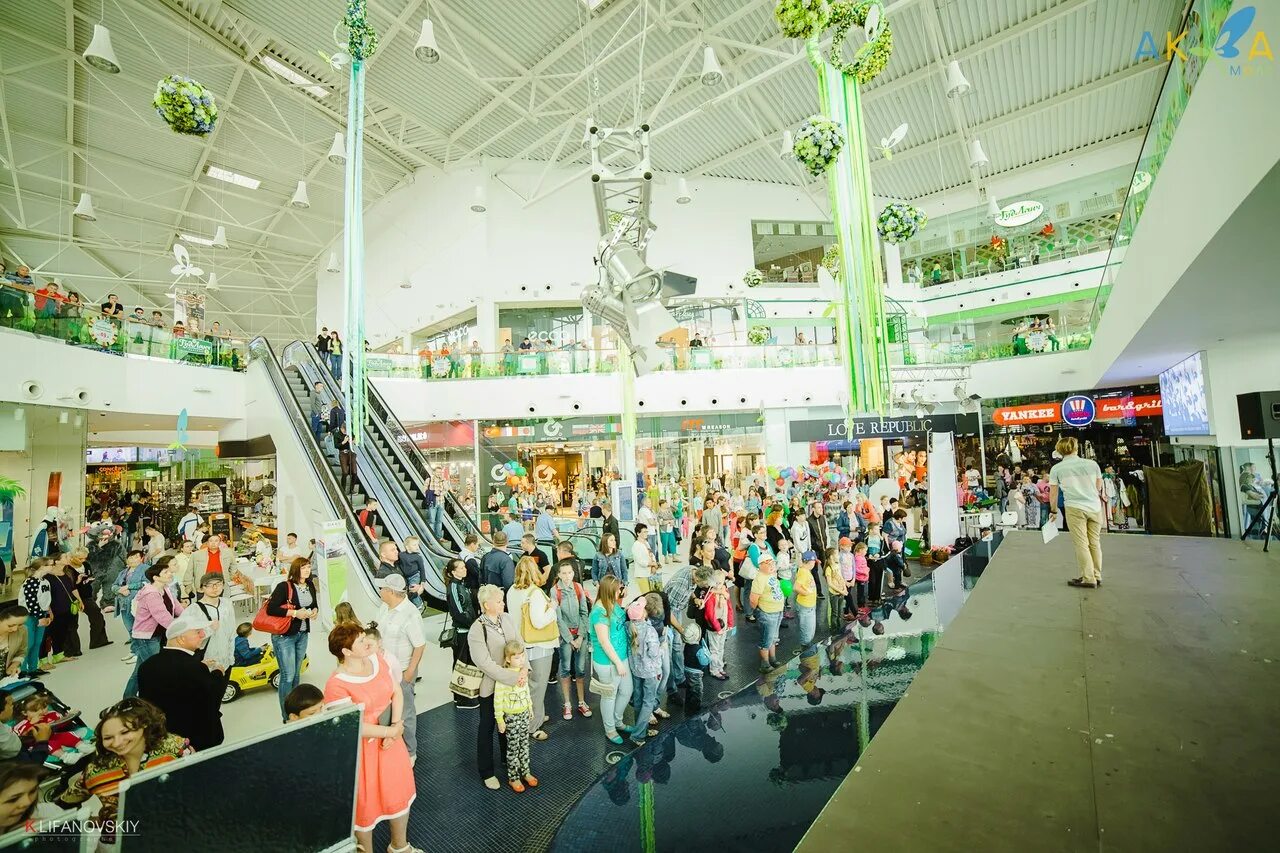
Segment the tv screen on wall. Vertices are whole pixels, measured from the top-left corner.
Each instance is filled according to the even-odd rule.
[[[1205,378],[1205,353],[1198,352],[1159,374],[1165,432],[1171,436],[1197,436],[1213,434],[1210,420],[1209,396]]]

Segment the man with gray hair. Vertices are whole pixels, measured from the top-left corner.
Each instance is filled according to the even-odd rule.
[[[415,762],[417,753],[415,696],[414,689],[418,667],[425,649],[425,639],[420,611],[408,599],[404,577],[398,573],[374,581],[382,603],[375,617],[382,640],[383,648],[403,669],[395,675],[402,681],[404,739],[409,752],[411,764]]]
[[[217,629],[218,622],[210,624],[198,608],[188,608],[175,617],[166,630],[167,644],[163,649],[142,663],[137,672],[138,696],[157,706],[165,715],[168,731],[186,737],[197,751],[209,749],[222,743],[224,739],[220,708],[225,686],[225,676],[212,671],[212,661],[199,662],[194,655],[204,643],[209,628]]]

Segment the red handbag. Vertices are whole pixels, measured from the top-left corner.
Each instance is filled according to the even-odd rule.
[[[273,635],[283,635],[287,633],[293,620],[290,615],[278,616],[269,614],[267,609],[269,600],[262,605],[252,621],[252,627],[256,630]],[[292,610],[293,586],[286,581],[287,589],[286,608]]]

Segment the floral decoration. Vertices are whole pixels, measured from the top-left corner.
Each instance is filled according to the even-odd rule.
[[[763,345],[768,343],[771,337],[771,331],[768,327],[762,326],[754,326],[747,330],[747,339],[750,344],[757,345]]]
[[[838,243],[830,245],[822,256],[821,265],[831,274],[833,278],[838,278],[840,274],[840,245]]]
[[[743,275],[743,283],[749,288],[759,287],[765,280],[764,274],[759,270],[753,268]]]
[[[830,22],[833,28],[833,37],[828,53],[828,57],[833,66],[845,73],[854,75],[859,83],[866,84],[878,76],[887,64],[892,52],[893,42],[892,31],[887,19],[882,18],[876,35],[860,47],[850,62],[844,62],[842,51],[844,42],[852,27],[864,27],[870,7],[881,5],[873,0],[845,0],[832,5]]]
[[[905,203],[893,203],[884,208],[877,219],[877,232],[885,241],[895,245],[911,238],[927,223],[927,215],[913,206]]]
[[[774,14],[784,36],[789,38],[808,39],[821,33],[826,27],[830,19],[831,9],[828,0],[780,0],[776,5]]]
[[[813,177],[820,177],[835,163],[844,145],[844,129],[841,124],[821,115],[813,115],[805,121],[796,133],[792,153]]]
[[[378,45],[378,35],[368,20],[367,7],[367,0],[347,0],[346,12],[343,22],[348,32],[348,52],[355,60],[366,60],[376,52]]]
[[[218,110],[212,94],[200,83],[187,77],[179,75],[168,75],[160,81],[152,103],[161,118],[177,133],[202,136],[212,132],[218,117]]]

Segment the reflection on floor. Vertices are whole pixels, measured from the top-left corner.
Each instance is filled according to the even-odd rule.
[[[1258,543],[1174,537],[1104,536],[1105,587],[1086,591],[1065,586],[1075,567],[1069,538],[1060,537],[1045,547],[1037,533],[1007,536],[975,595],[938,644],[921,676],[801,843],[802,853],[843,849],[851,843],[882,850],[1231,850],[1264,848],[1274,833],[1274,793],[1280,786],[1280,735],[1274,719],[1280,691],[1277,663],[1280,553],[1262,554]],[[910,820],[885,819],[910,812]]]
[[[559,829],[551,848],[556,851],[730,849],[791,850],[851,769],[930,654],[946,616],[954,615],[986,562],[958,558],[911,587],[907,594],[889,603],[876,614],[886,630],[880,635],[858,627],[805,649],[787,665],[623,758],[584,796]]]

